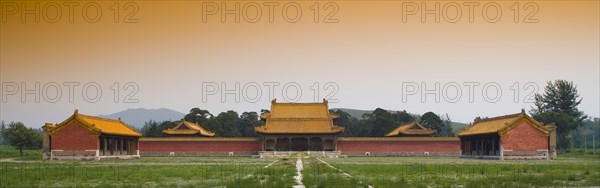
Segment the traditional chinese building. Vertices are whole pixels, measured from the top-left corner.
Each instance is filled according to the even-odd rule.
[[[215,133],[206,130],[199,125],[195,123],[187,122],[189,121],[181,120],[180,123],[173,128],[168,129],[161,131],[165,134],[171,136],[185,136],[189,137],[190,136],[211,137],[215,135]]]
[[[139,132],[125,124],[120,118],[117,120],[79,114],[76,109],[73,115],[61,123],[55,125],[47,123],[44,127],[44,148],[46,157],[52,159],[95,159],[115,157],[139,157],[138,143],[138,139],[142,136]]]
[[[402,137],[410,137],[433,136],[433,135],[436,131],[437,130],[430,129],[425,127],[419,123],[415,120],[411,122],[406,123],[400,125],[395,129],[385,135],[387,137],[395,137],[393,136]]]
[[[555,148],[556,144],[555,126],[551,125],[544,125],[526,114],[524,110],[519,113],[484,119],[477,118],[470,127],[458,134],[461,142],[461,157],[484,158],[504,159],[527,158],[534,158],[547,159],[554,158],[556,154]]]
[[[271,112],[261,115],[261,118],[267,123],[263,126],[254,128],[260,136],[261,148],[262,151],[335,151],[336,147],[338,134],[343,132],[344,128],[333,124],[333,119],[338,117],[334,114],[329,113],[328,102],[324,99],[322,103],[278,103],[273,99],[271,106]]]

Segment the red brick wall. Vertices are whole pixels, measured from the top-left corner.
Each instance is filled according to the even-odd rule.
[[[73,121],[67,125],[55,134],[51,136],[51,150],[62,150],[66,151],[81,150],[98,150],[99,139],[88,130],[80,125],[78,121]]]
[[[234,155],[246,155],[257,154],[260,149],[260,141],[139,141],[139,145],[140,155],[169,155],[172,151],[176,155],[228,155],[229,152],[234,152]]]
[[[529,125],[527,121],[523,121],[523,122],[508,132],[505,136],[501,137],[502,146],[506,154],[510,155],[511,152],[516,153],[535,153],[539,150],[548,150],[548,136],[539,131],[530,125]]]
[[[429,152],[430,155],[458,155],[460,150],[460,141],[338,141],[337,148],[340,151],[345,155],[365,155],[365,152],[370,152],[371,155],[424,155],[424,152]]]

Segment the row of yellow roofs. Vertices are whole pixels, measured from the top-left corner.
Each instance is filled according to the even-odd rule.
[[[326,100],[322,103],[277,103],[273,99],[272,106],[272,112],[260,117],[266,119],[266,125],[254,128],[258,133],[275,134],[334,134],[343,132],[344,128],[333,124],[333,119],[338,117],[329,113],[329,109]],[[464,136],[486,134],[496,134],[503,135],[510,130],[523,122],[527,122],[532,126],[543,133],[548,134],[555,128],[553,125],[544,125],[526,114],[523,109],[520,113],[507,115],[483,119],[478,119],[470,126],[458,134],[459,137]],[[142,137],[141,133],[125,124],[120,118],[116,120],[86,115],[80,114],[75,110],[74,114],[66,120],[56,125],[46,124],[43,128],[52,136],[67,125],[74,121],[79,121],[84,127],[97,135],[105,134]],[[200,125],[182,120],[176,127],[162,131],[167,134],[189,135],[198,134],[208,137],[216,135],[215,134],[202,128]],[[425,135],[432,134],[436,131],[425,127],[414,121],[400,126],[385,136],[395,136],[400,134],[411,135]]]

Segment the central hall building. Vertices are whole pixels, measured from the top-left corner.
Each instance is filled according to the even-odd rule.
[[[267,123],[263,126],[254,128],[260,136],[261,151],[337,151],[337,138],[340,133],[344,131],[344,128],[333,124],[333,120],[339,116],[329,112],[328,103],[326,99],[321,103],[278,103],[274,99],[271,104],[271,112],[261,115],[261,119]]]

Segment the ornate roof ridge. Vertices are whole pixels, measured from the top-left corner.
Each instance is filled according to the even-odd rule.
[[[325,99],[324,98],[322,102],[289,102],[279,103],[275,100],[277,99],[273,99],[271,102],[272,105],[276,105],[274,104],[281,105],[288,105],[301,104],[318,105],[327,105],[328,103],[329,102]]]
[[[272,103],[275,105],[294,105],[298,104],[307,105],[323,105],[326,103],[314,102],[292,102],[290,103]]]
[[[115,119],[106,118],[102,117],[95,116],[83,114],[78,114],[80,113],[76,114],[77,115],[82,117],[95,119],[107,121],[117,122],[124,123],[120,118],[115,120]]]
[[[499,116],[492,117],[488,118],[476,118],[474,122],[473,121],[473,125],[477,123],[490,121],[502,119],[515,118],[523,114],[521,113],[516,113],[514,114],[510,114]]]
[[[279,117],[271,118],[270,116],[269,120],[285,120],[294,121],[311,120],[320,120],[327,121],[331,119],[330,117],[305,117],[295,118],[283,117]]]
[[[521,113],[511,114],[483,119],[478,119],[471,125],[458,134],[458,136],[464,136],[481,134],[485,134],[496,133],[502,136],[512,129],[516,126],[518,126],[520,122],[525,121],[529,121],[531,126],[545,134],[549,134],[549,129],[543,124],[539,122],[532,117],[526,114],[524,109],[521,109]],[[478,125],[479,123],[483,123],[492,121],[495,120],[504,120],[506,121],[496,122],[497,124],[493,125],[485,124]],[[487,129],[482,129],[482,127],[487,127]],[[477,128],[478,130],[472,131]]]

